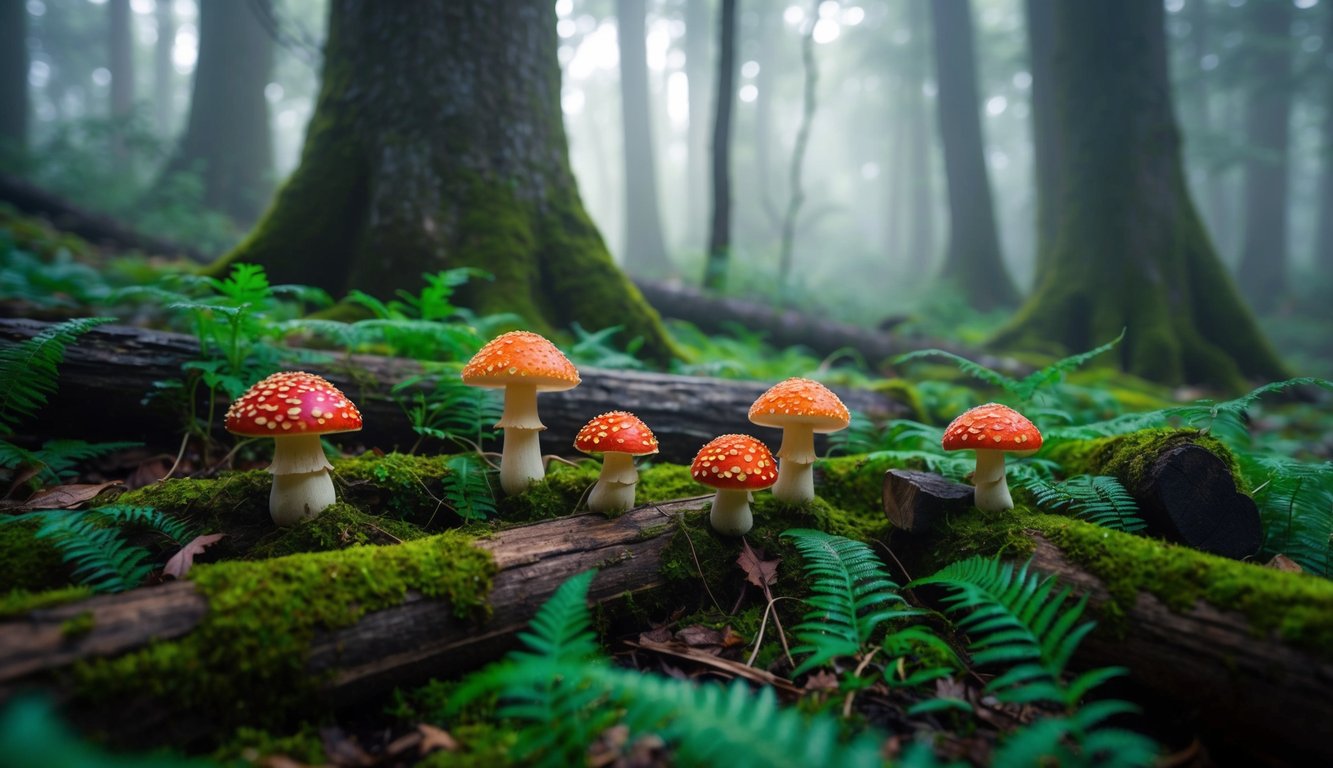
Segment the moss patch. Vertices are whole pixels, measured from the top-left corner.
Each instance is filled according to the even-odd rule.
[[[1219,439],[1195,429],[1156,428],[1136,431],[1128,434],[1091,440],[1066,442],[1051,446],[1042,454],[1062,464],[1068,475],[1089,474],[1112,475],[1128,488],[1133,489],[1139,485],[1145,472],[1160,453],[1179,445],[1194,444],[1204,448],[1220,458],[1229,469],[1240,490],[1244,491],[1242,473],[1234,455]]]
[[[242,726],[211,755],[214,760],[227,763],[241,759],[249,764],[257,764],[269,757],[283,757],[307,765],[321,765],[327,762],[323,741],[316,726],[304,723],[287,735],[277,736],[263,730]],[[267,764],[278,765],[287,763],[276,760]]]
[[[319,706],[313,694],[319,682],[306,674],[305,663],[315,631],[350,626],[366,614],[401,603],[409,591],[449,601],[458,617],[483,615],[496,568],[490,553],[475,547],[466,535],[451,532],[390,547],[357,546],[342,551],[292,556],[256,563],[221,563],[197,568],[189,575],[210,605],[206,618],[192,633],[179,639],[157,643],[122,657],[81,662],[74,670],[81,692],[97,700],[147,694],[184,708],[209,710],[225,723],[271,722],[301,705]]]
[[[39,590],[67,583],[69,579],[69,569],[63,561],[59,552],[50,540],[34,538],[41,524],[31,520],[6,520],[0,523],[0,584],[9,589]]]
[[[50,590],[33,592],[25,589],[14,589],[0,597],[0,619],[25,614],[34,610],[53,607],[77,601],[93,595],[91,588],[84,586],[69,586]]]
[[[370,544],[387,545],[423,538],[426,534],[416,526],[393,519],[368,515],[344,502],[339,502],[327,508],[317,517],[288,528],[277,528],[267,537],[250,550],[249,557],[256,559],[271,558],[300,553],[339,550],[353,546]]]

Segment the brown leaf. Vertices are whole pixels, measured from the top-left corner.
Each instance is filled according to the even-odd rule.
[[[676,634],[676,638],[691,647],[721,646],[723,637],[720,631],[699,625],[694,625],[679,630]]]
[[[1283,554],[1276,554],[1266,565],[1269,567],[1282,571],[1300,573],[1305,570],[1296,562]]]
[[[747,581],[757,587],[762,587],[775,583],[777,576],[777,568],[781,559],[767,560],[762,559],[763,553],[761,549],[757,552],[750,547],[748,541],[743,540],[743,548],[737,560],[738,564],[746,574]]]
[[[648,631],[640,634],[640,641],[646,640],[656,642],[669,642],[672,638],[672,634],[669,628],[664,625],[655,627]]]
[[[443,750],[451,752],[458,750],[460,745],[447,731],[425,723],[420,723],[417,728],[422,737],[419,747],[419,753],[423,755],[436,750]]]
[[[747,645],[748,641],[745,637],[736,632],[729,625],[723,628],[721,639],[721,645],[725,648],[729,648]]]
[[[803,689],[807,691],[833,691],[838,689],[839,685],[839,681],[837,675],[824,669],[808,676],[804,685]]]
[[[195,556],[201,553],[209,546],[215,543],[226,535],[220,533],[199,536],[188,543],[169,559],[163,570],[163,575],[181,579],[190,570]]]
[[[103,483],[62,485],[36,492],[25,501],[25,506],[30,509],[73,509],[94,498],[109,487],[119,485],[121,481],[112,481]]]

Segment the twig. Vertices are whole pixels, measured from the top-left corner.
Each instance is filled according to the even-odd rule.
[[[773,615],[775,625],[788,662],[794,667],[795,665],[785,637],[785,631],[780,622],[780,618],[776,612]],[[761,588],[770,605],[774,600],[766,580],[760,578]],[[742,536],[743,545],[750,554],[751,558],[757,561],[758,559],[754,554],[746,539]]]
[[[180,447],[173,463],[167,472],[158,482],[165,480],[171,477],[179,466],[182,460],[188,444],[190,434],[188,431],[183,434]]]
[[[882,648],[878,646],[874,646],[865,656],[855,669],[853,673],[853,678],[859,678],[861,674],[873,658]],[[849,717],[851,712],[851,708],[856,692],[854,690],[848,692],[844,700],[842,715],[845,718]]]
[[[702,568],[691,538],[685,525],[683,519],[672,515],[662,510],[660,506],[655,503],[652,505],[660,514],[676,521],[679,525],[681,531],[685,536],[688,545],[691,551],[692,558],[706,593],[719,613],[723,613],[723,610],[712,592],[702,571]]]
[[[775,603],[780,600],[791,600],[798,599],[790,596],[784,596],[770,599],[761,620],[761,624],[756,637],[754,648],[746,663],[747,666],[752,666],[762,644],[768,617]],[[794,663],[788,650],[787,657],[789,662],[794,667]],[[784,650],[786,648],[784,639]]]

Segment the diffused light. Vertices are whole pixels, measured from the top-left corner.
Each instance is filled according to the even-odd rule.
[[[1008,106],[1007,99],[1001,95],[989,98],[986,102],[986,111],[988,115],[994,116],[998,116],[1004,113]]]
[[[556,12],[559,17],[564,17],[570,15],[573,10],[573,0],[557,0],[555,7]]]
[[[666,102],[668,119],[674,126],[683,127],[689,123],[689,105],[688,78],[683,71],[676,70],[667,77],[667,98]]]
[[[793,5],[786,8],[783,14],[784,22],[790,26],[799,27],[804,23],[806,15],[804,8]]]
[[[880,169],[878,164],[874,162],[865,162],[860,169],[860,173],[863,179],[868,180],[872,180],[876,178],[880,175]]]
[[[1200,68],[1205,71],[1210,71],[1216,68],[1220,62],[1219,57],[1215,54],[1210,53],[1203,56],[1200,60]]]
[[[192,25],[182,25],[178,30],[172,50],[172,59],[175,69],[181,74],[188,74],[192,71],[197,60],[198,50],[198,37],[196,28]]]
[[[578,115],[583,111],[586,101],[583,90],[575,88],[569,88],[564,91],[561,102],[563,113],[571,115]]]
[[[110,84],[112,77],[110,70],[104,67],[99,67],[91,72],[91,78],[94,84],[101,86],[106,86]]]
[[[752,102],[756,100],[758,95],[758,88],[752,84],[746,84],[739,89],[739,99],[743,102]]]
[[[756,61],[750,60],[743,63],[741,67],[741,72],[742,76],[748,79],[752,79],[758,75],[761,69],[760,64]]]
[[[865,18],[865,10],[859,7],[850,7],[845,9],[840,16],[840,23],[846,26],[856,26],[862,23]]]
[[[285,92],[283,86],[276,82],[271,82],[265,86],[264,93],[266,100],[270,103],[276,103],[282,99]]]
[[[557,24],[557,29],[558,35],[562,38],[569,38],[576,34],[578,25],[572,20],[566,19],[560,19]]]
[[[814,42],[820,44],[825,44],[834,41],[840,36],[841,28],[837,21],[830,18],[820,18],[815,25],[812,34]]]
[[[1294,0],[1294,5],[1299,9],[1307,9],[1313,7],[1318,4],[1318,0]]]
[[[35,88],[42,88],[46,86],[50,78],[50,66],[45,61],[33,60],[29,66],[28,81],[31,86]]]
[[[818,14],[820,18],[831,18],[835,17],[840,9],[840,4],[835,0],[826,0],[818,5]]]
[[[156,4],[154,0],[131,0],[130,5],[133,12],[140,15],[148,15],[154,12]]]
[[[1032,77],[1030,73],[1025,71],[1019,71],[1013,75],[1012,80],[1014,87],[1020,90],[1026,90],[1032,85]]]
[[[648,65],[651,70],[660,71],[666,67],[667,61],[667,54],[671,47],[671,38],[669,26],[667,22],[660,20],[651,23],[646,37],[646,56]]]
[[[1008,155],[1001,151],[995,150],[990,153],[988,159],[991,167],[998,171],[1006,169],[1010,163]]]
[[[40,17],[44,15],[46,11],[45,3],[40,0],[28,0],[26,7],[28,13],[35,17]]]
[[[1170,13],[1179,13],[1184,7],[1184,0],[1166,0],[1165,5],[1166,10]]]

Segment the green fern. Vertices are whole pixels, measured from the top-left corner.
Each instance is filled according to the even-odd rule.
[[[405,379],[393,387],[392,394],[409,419],[413,429],[419,436],[449,441],[463,447],[476,448],[497,436],[497,430],[492,426],[502,417],[503,401],[499,390],[464,385],[459,377],[460,366],[453,364],[429,365],[426,373]]]
[[[1246,475],[1260,480],[1253,494],[1262,518],[1265,538],[1262,550],[1267,557],[1284,553],[1307,571],[1326,577],[1333,577],[1333,462],[1307,463],[1284,457],[1239,455],[1247,470]]]
[[[1034,495],[1038,507],[1052,511],[1062,511],[1101,526],[1134,534],[1147,527],[1140,515],[1137,503],[1120,482],[1114,477],[1102,475],[1078,475],[1057,483],[1039,479],[1024,483],[1024,487]]]
[[[32,416],[46,403],[47,399],[57,389],[58,369],[67,348],[81,336],[97,326],[110,322],[114,318],[92,317],[68,320],[49,327],[31,338],[0,350],[0,435],[12,435],[21,421]]]
[[[496,504],[493,491],[487,478],[487,470],[479,457],[475,454],[461,454],[452,457],[446,461],[447,473],[442,479],[442,490],[446,503],[464,520],[486,520],[496,515]]]
[[[1100,768],[1137,768],[1155,765],[1157,754],[1156,744],[1139,733],[1101,725],[1111,716],[1135,711],[1133,706],[1121,701],[1108,700],[1091,703],[1071,715],[1040,719],[1016,731],[1005,739],[992,756],[992,768],[1028,768],[1041,765],[1056,765],[1066,768],[1093,766]]]
[[[112,505],[84,511],[43,511],[11,517],[7,520],[36,519],[43,522],[33,537],[51,540],[65,561],[73,567],[72,574],[77,581],[99,592],[120,592],[139,586],[158,566],[148,549],[129,543],[122,534],[126,528],[140,528],[154,530],[166,536],[179,547],[184,545],[195,537],[190,526],[153,508]]]

